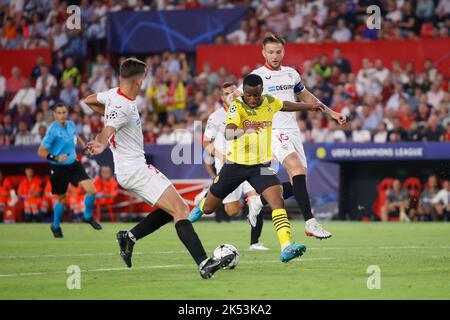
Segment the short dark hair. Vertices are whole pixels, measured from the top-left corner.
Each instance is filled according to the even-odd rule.
[[[61,102],[59,102],[55,104],[53,108],[53,111],[56,112],[56,109],[60,107],[63,107],[67,109],[68,112],[69,110],[69,109],[67,105]]]
[[[263,86],[263,82],[262,78],[258,75],[254,74],[248,74],[248,75],[244,77],[243,84],[243,86],[246,86],[255,87],[260,85]]]
[[[122,62],[120,66],[120,76],[125,79],[128,79],[133,77],[136,76],[145,74],[146,69],[147,65],[142,61],[138,59],[134,58],[128,58]]]
[[[264,38],[262,44],[263,42],[263,46],[264,46],[269,43],[279,43],[283,45],[284,46],[286,42],[282,37],[276,34],[271,33],[267,33]]]
[[[230,81],[227,81],[229,82],[225,82],[222,86],[222,89],[225,89],[234,85],[235,85],[235,83]]]

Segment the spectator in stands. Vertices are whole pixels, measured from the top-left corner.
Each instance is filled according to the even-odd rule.
[[[399,83],[396,83],[394,89],[395,87],[393,96],[392,94],[391,96],[387,102],[387,103],[386,107],[395,111],[398,111],[400,104],[400,103],[402,96],[405,100],[409,100],[409,96],[405,93],[403,91],[403,85]]]
[[[320,58],[319,62],[314,66],[314,70],[325,79],[329,79],[331,75],[331,68],[328,62],[328,59],[326,55],[322,55]]]
[[[440,103],[444,97],[444,91],[440,88],[440,84],[437,81],[432,84],[431,90],[427,92],[427,103],[433,107],[435,109],[437,109]]]
[[[20,121],[18,124],[18,131],[16,135],[15,136],[15,143],[14,141],[15,146],[25,146],[34,144],[34,141],[33,136],[28,130],[27,125],[24,121]]]
[[[95,177],[94,184],[97,190],[96,205],[109,205],[113,204],[115,198],[119,194],[119,190],[118,183],[112,175],[111,168],[108,166],[101,166],[100,176]]]
[[[164,144],[174,144],[175,142],[174,137],[172,133],[172,128],[168,125],[167,124],[163,126],[162,131],[158,138],[157,137],[156,143],[161,145]]]
[[[11,137],[5,134],[3,125],[0,122],[0,146],[6,146],[10,145]]]
[[[385,122],[381,121],[379,124],[378,132],[374,135],[373,140],[374,143],[386,143],[387,141],[388,134],[387,127]]]
[[[69,77],[63,80],[63,84],[64,88],[60,93],[59,97],[62,102],[66,105],[72,107],[78,102],[79,98],[79,89],[73,86],[73,78]]]
[[[102,50],[106,41],[106,21],[95,14],[91,16],[92,22],[89,26],[86,31],[86,35],[89,47],[93,49],[94,55],[98,55]]]
[[[174,114],[177,122],[184,118],[185,110],[187,106],[187,100],[186,102],[187,96],[186,89],[184,84],[181,80],[180,74],[176,73],[170,77],[170,82],[167,89],[167,102],[166,106],[168,115],[170,114]]]
[[[36,108],[36,99],[37,97],[35,88],[31,87],[30,79],[25,79],[23,88],[20,89],[15,95],[9,106],[10,109],[15,110],[18,105],[24,105],[32,112],[34,112]]]
[[[0,169],[0,222],[3,221],[3,217],[4,211],[6,207],[11,200],[11,191],[13,190],[11,182],[9,178],[3,176],[3,173]]]
[[[322,120],[318,117],[316,117],[312,119],[311,124],[312,124],[311,135],[312,141],[316,143],[324,143],[327,135],[327,131],[326,129],[322,127]]]
[[[79,69],[74,65],[74,61],[72,57],[67,57],[65,60],[65,69],[63,72],[63,77],[62,75],[63,80],[70,78],[73,80],[73,84],[75,87],[79,87],[81,81],[81,77]]]
[[[379,127],[380,120],[376,112],[370,105],[366,104],[359,108],[361,109],[359,117],[363,122],[363,129],[367,129],[368,130],[372,133]]]
[[[57,81],[55,77],[49,72],[49,69],[47,65],[44,65],[40,67],[40,71],[41,75],[37,78],[36,85],[36,96],[38,97],[38,101],[39,101],[44,98],[50,98],[52,91],[56,86],[57,88]]]
[[[158,136],[158,131],[157,129],[152,121],[148,121],[145,125],[144,136],[144,143],[148,143],[155,144]]]
[[[407,141],[412,141],[417,142],[422,141],[423,135],[423,133],[419,125],[416,121],[412,121],[407,132]]]
[[[328,130],[325,135],[324,142],[329,143],[334,143],[336,142],[345,143],[347,139],[344,131],[340,129],[336,122],[334,120],[330,119],[328,121]]]
[[[64,47],[68,44],[69,40],[66,33],[65,32],[60,23],[56,23],[47,38],[54,53],[64,49]]]
[[[446,221],[450,221],[450,180],[447,179],[442,182],[442,188],[433,198],[431,202],[433,206],[433,207],[436,211],[438,218],[443,220]]]
[[[349,61],[343,57],[342,56],[341,50],[338,48],[336,48],[333,50],[334,60],[332,64],[338,66],[339,70],[344,73],[347,74],[351,73],[351,66]]]
[[[450,122],[447,122],[446,129],[446,131],[444,135],[444,141],[449,142],[450,142]]]
[[[339,19],[337,22],[337,29],[333,32],[332,37],[335,41],[340,42],[346,42],[351,41],[352,37],[352,35],[351,31],[347,28],[346,23],[344,19]]]
[[[429,221],[437,219],[436,212],[432,204],[432,199],[437,195],[438,191],[438,181],[437,176],[433,175],[428,178],[427,184],[425,188],[421,193],[419,200],[417,213],[416,220],[421,221]]]
[[[408,193],[406,189],[403,189],[400,180],[395,179],[392,184],[392,188],[388,191],[387,195],[386,204],[382,207],[381,212],[381,221],[389,221],[389,218],[398,218],[403,221],[408,219],[409,199]]]
[[[40,144],[44,138],[47,130],[47,126],[43,125],[40,125],[38,129],[38,133],[35,135],[32,134],[33,140],[33,145],[40,145]]]
[[[71,57],[74,61],[74,65],[79,65],[87,53],[87,41],[86,34],[81,31],[83,30],[73,29],[67,31],[68,38],[68,42],[63,51],[63,57]],[[80,84],[76,82],[77,86]]]
[[[444,130],[440,124],[439,119],[435,114],[431,115],[427,123],[427,127],[424,132],[423,139],[423,141],[442,141],[443,139]]]
[[[40,212],[40,208],[42,192],[42,182],[40,178],[34,175],[34,170],[30,167],[25,167],[25,176],[20,182],[18,188],[18,195],[21,200],[24,204],[24,208],[25,216],[24,218],[25,222],[35,222],[39,221],[38,215]]]
[[[16,66],[11,69],[11,77],[7,79],[6,84],[6,88],[7,94],[11,97],[13,97],[18,91],[24,87],[25,82],[25,78],[23,78],[21,74],[21,70]]]
[[[371,141],[371,135],[369,130],[365,129],[363,129],[363,123],[361,119],[358,118],[354,120],[353,121],[352,142],[359,143],[367,143]]]
[[[406,141],[407,139],[407,135],[406,130],[404,130],[399,119],[394,117],[393,122],[393,126],[392,130],[389,130],[388,135],[388,140],[389,142],[393,142]]]
[[[228,43],[235,44],[245,44],[247,40],[247,36],[249,31],[249,25],[248,21],[244,19],[244,20],[241,21],[240,25],[240,29],[238,29],[230,33],[226,36],[226,41],[227,39]]]
[[[416,7],[416,16],[423,21],[427,22],[430,21],[434,13],[434,4],[433,0],[417,0]]]
[[[6,80],[4,76],[2,74],[2,69],[0,65],[0,111],[3,111],[3,106],[5,102],[6,96]]]
[[[27,127],[27,128],[31,128],[31,127],[33,123],[33,119],[30,110],[26,105],[20,104],[17,106],[17,110],[14,114],[14,120],[13,122],[15,127],[18,128],[18,125],[20,121],[24,121],[26,123]]]

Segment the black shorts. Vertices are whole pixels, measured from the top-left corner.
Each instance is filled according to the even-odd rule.
[[[227,163],[222,168],[219,174],[215,179],[210,189],[211,193],[218,198],[223,199],[229,194],[235,190],[239,185],[245,181],[248,181],[258,194],[262,194],[264,190],[274,185],[281,185],[280,181],[275,171],[270,167],[270,163],[255,165],[244,165],[233,163]]]
[[[81,163],[76,160],[73,164],[67,165],[56,165],[52,164],[51,169],[50,180],[52,188],[52,194],[61,195],[65,194],[67,190],[69,182],[73,184],[74,186],[78,186],[78,182],[85,180],[90,179]]]

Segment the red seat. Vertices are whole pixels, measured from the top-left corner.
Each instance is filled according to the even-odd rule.
[[[431,38],[433,35],[433,24],[431,23],[423,23],[420,30],[420,36],[423,37]]]

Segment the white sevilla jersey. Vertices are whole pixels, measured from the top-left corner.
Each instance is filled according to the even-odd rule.
[[[115,170],[115,174],[121,174],[132,173],[138,167],[146,164],[143,147],[144,147],[140,116],[136,104],[136,100],[132,100],[128,97],[118,88],[114,88],[105,92],[97,93],[97,99],[100,103],[105,104],[104,126],[113,126],[117,132],[109,139],[110,149],[113,155]]]
[[[224,135],[226,126],[227,112],[224,108],[221,108],[210,114],[207,121],[206,128],[204,133],[204,137],[210,140],[214,140],[213,143],[215,149],[216,149],[225,156],[227,148],[231,142],[226,140]],[[223,166],[222,161],[217,158],[215,158],[216,168]]]
[[[281,66],[280,70],[274,70],[265,65],[261,67],[251,72],[251,73],[259,75],[263,81],[263,91],[280,99],[283,101],[297,102],[296,94],[304,90],[304,87],[301,82],[301,78],[298,72],[292,68],[283,66]],[[275,114],[272,123],[272,129],[293,129],[298,130],[298,125],[296,119],[296,112],[286,112],[280,111]],[[242,85],[237,89],[243,93]]]

